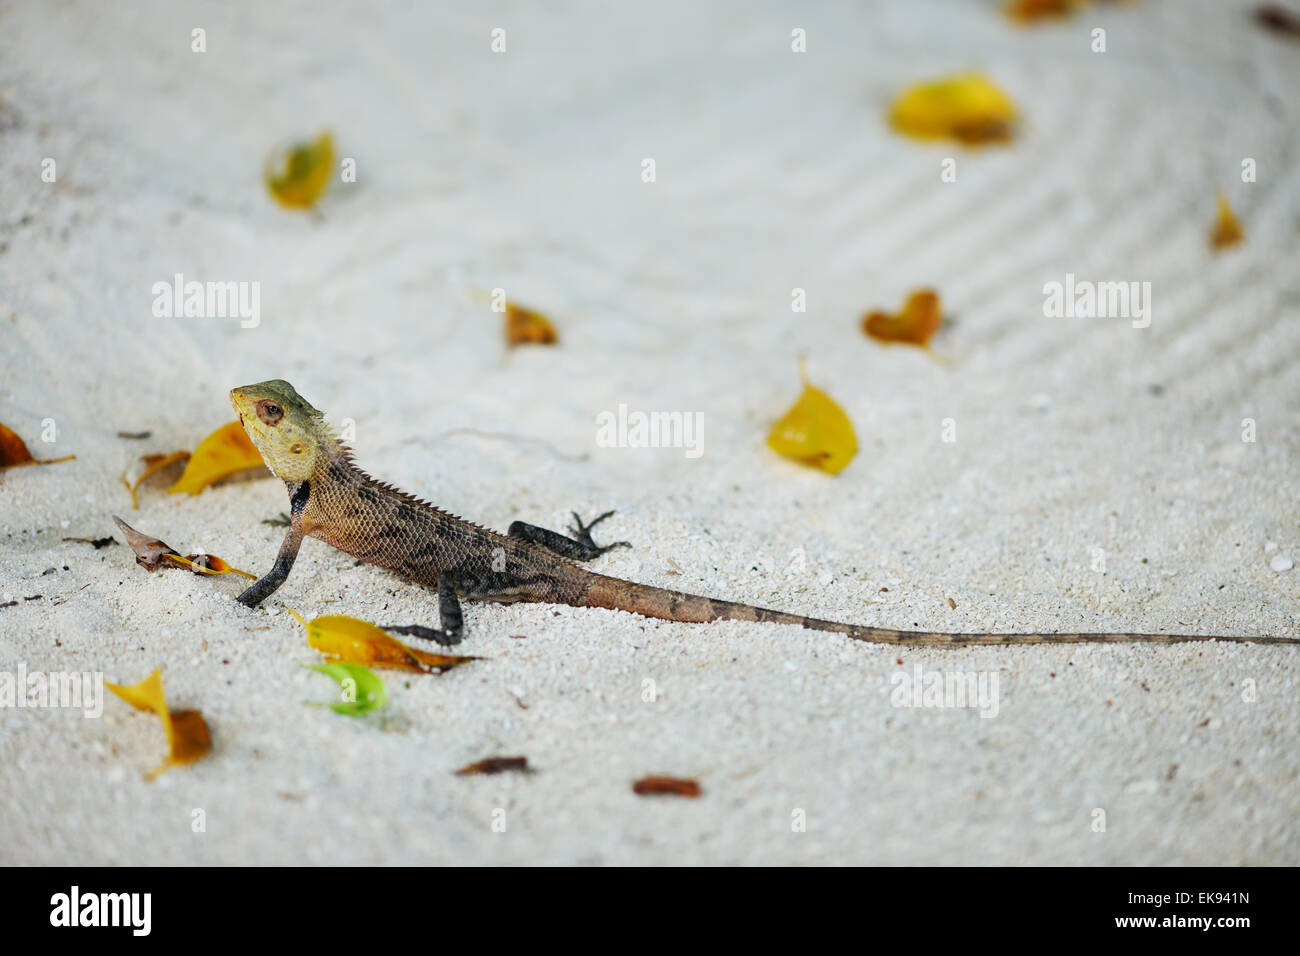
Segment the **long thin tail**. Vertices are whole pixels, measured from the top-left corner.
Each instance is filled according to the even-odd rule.
[[[638,584],[598,574],[591,574],[573,605],[621,610],[670,621],[702,623],[725,620],[778,623],[843,634],[853,639],[871,643],[924,646],[952,646],[1030,644],[1117,643],[1157,643],[1166,644],[1201,641],[1225,641],[1266,644],[1300,644],[1300,637],[1232,637],[1200,635],[1126,633],[1019,633],[985,634],[904,631],[830,621]]]

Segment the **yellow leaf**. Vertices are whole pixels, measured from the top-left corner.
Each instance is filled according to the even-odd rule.
[[[106,686],[122,699],[137,709],[157,712],[162,720],[164,728],[170,738],[170,713],[166,706],[160,669],[156,669],[153,673],[135,685],[119,685],[106,682]]]
[[[507,344],[512,347],[522,344],[555,344],[558,340],[558,334],[552,322],[542,313],[506,302],[505,324]]]
[[[799,369],[804,388],[796,402],[771,428],[765,443],[775,452],[803,464],[836,474],[843,470],[857,453],[858,445],[852,424],[844,410],[827,394],[809,383],[801,358]]]
[[[890,122],[900,132],[919,139],[951,138],[967,145],[973,145],[1010,140],[1018,115],[1015,105],[1007,95],[982,74],[967,73],[909,87],[895,99],[890,112]]]
[[[186,557],[173,554],[164,556],[164,561],[187,568],[195,573],[211,575],[219,575],[232,573],[241,575],[251,580],[256,580],[256,576],[245,571],[235,568],[223,559],[213,555],[193,555]]]
[[[308,208],[313,207],[330,184],[335,164],[335,151],[331,134],[327,131],[321,134],[313,142],[296,144],[286,153],[274,155],[268,162],[264,175],[268,188],[275,199],[282,205],[289,208]]]
[[[55,459],[39,460],[34,458],[21,438],[13,430],[0,423],[0,469],[28,465],[46,465],[75,459],[75,455],[67,456]]]
[[[150,477],[167,467],[176,463],[189,460],[191,454],[187,451],[181,450],[168,455],[158,454],[143,455],[139,461],[146,466],[133,483],[124,476],[122,480],[131,495],[134,509],[139,510],[137,490],[142,483]]]
[[[471,656],[446,655],[416,650],[389,635],[374,624],[349,616],[335,615],[319,616],[308,622],[295,611],[288,609],[306,629],[309,645],[322,653],[330,660],[424,673],[439,673],[479,658]]]
[[[171,724],[172,728],[171,751],[167,764],[153,772],[156,776],[169,766],[183,765],[195,762],[210,752],[212,745],[210,732],[206,722],[199,711],[194,709],[171,710]]]
[[[135,685],[117,685],[105,681],[105,686],[136,709],[155,712],[161,720],[169,745],[169,755],[165,761],[147,775],[147,779],[154,779],[170,767],[195,762],[211,750],[212,744],[209,729],[201,714],[196,710],[170,711],[165,698],[160,668]]]
[[[1216,197],[1217,212],[1215,224],[1211,234],[1211,244],[1214,249],[1220,250],[1241,242],[1244,238],[1244,231],[1224,195],[1220,192]]]
[[[239,472],[265,465],[264,461],[239,422],[235,421],[221,427],[204,439],[194,451],[184,472],[178,481],[169,489],[170,493],[186,492],[192,494],[197,494],[210,484]]]
[[[942,323],[942,313],[938,295],[933,290],[918,290],[910,295],[900,313],[893,315],[880,311],[872,312],[864,316],[861,323],[863,332],[870,337],[885,343],[902,343],[925,347]]]

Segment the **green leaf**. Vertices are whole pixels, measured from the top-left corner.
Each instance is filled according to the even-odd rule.
[[[312,670],[322,673],[334,679],[339,683],[343,699],[339,702],[328,705],[337,713],[349,716],[362,716],[378,709],[387,702],[387,693],[385,685],[375,673],[365,666],[348,663],[333,663],[313,666]]]

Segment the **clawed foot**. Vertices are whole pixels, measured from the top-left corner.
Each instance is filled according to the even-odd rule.
[[[591,537],[591,530],[602,521],[614,514],[615,510],[610,510],[598,516],[588,523],[584,523],[576,512],[571,512],[575,523],[568,529],[574,540],[592,550],[597,556],[617,547],[633,547],[629,541],[618,541],[606,546],[597,546]]]

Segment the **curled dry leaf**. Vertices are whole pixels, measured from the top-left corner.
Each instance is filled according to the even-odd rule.
[[[159,539],[137,531],[116,515],[113,519],[125,537],[128,545],[135,553],[137,563],[149,571],[154,571],[161,567],[169,556],[179,557],[179,553]]]
[[[169,467],[180,462],[187,462],[190,458],[190,451],[179,450],[168,455],[160,454],[152,454],[141,456],[140,463],[145,466],[133,483],[124,475],[122,480],[131,496],[134,510],[139,510],[137,491],[140,485],[149,478]]]
[[[695,798],[699,797],[702,792],[700,784],[693,779],[659,775],[651,775],[642,778],[633,783],[633,792],[639,795],[668,795]]]
[[[161,670],[156,671],[135,685],[118,685],[105,682],[107,688],[137,709],[155,712],[161,720],[169,745],[169,754],[166,760],[147,775],[146,779],[152,780],[171,767],[195,762],[211,751],[212,744],[209,728],[199,711],[190,709],[173,711],[168,706],[164,695]]]
[[[331,660],[422,673],[441,673],[463,664],[480,658],[472,656],[446,655],[417,650],[392,637],[376,625],[350,616],[336,615],[319,616],[308,622],[296,611],[287,609],[303,625],[310,645]]]
[[[347,716],[363,716],[380,708],[387,702],[387,692],[383,681],[368,668],[354,663],[339,662],[313,666],[313,670],[331,677],[339,683],[342,699],[338,702],[328,705],[334,712]]]
[[[834,475],[843,470],[857,453],[858,445],[852,424],[844,410],[827,394],[809,383],[803,361],[799,365],[803,388],[797,401],[771,428],[765,442],[775,453]]]
[[[1011,140],[1018,117],[1017,108],[1010,98],[983,74],[965,73],[913,86],[904,90],[892,103],[889,119],[894,128],[905,134],[918,139],[952,139],[969,146]]]
[[[529,767],[527,758],[523,756],[496,756],[471,763],[455,771],[457,776],[474,775],[493,775],[508,772],[533,773],[533,769]]]
[[[540,312],[507,302],[505,314],[505,333],[508,346],[513,347],[523,344],[555,344],[558,340],[558,334],[552,322]]]
[[[221,427],[206,437],[194,451],[184,472],[176,483],[169,489],[170,493],[187,493],[195,495],[215,482],[241,472],[265,466],[265,462],[238,420]]]
[[[117,516],[112,516],[135,555],[138,564],[150,571],[154,571],[164,566],[183,568],[195,573],[214,575],[233,573],[255,580],[256,576],[233,567],[227,562],[216,556],[200,553],[183,556],[159,539],[137,531]]]
[[[54,459],[34,459],[23,440],[12,430],[0,423],[0,470],[14,467],[38,465],[47,465],[76,459],[75,454]]]
[[[875,311],[864,315],[861,321],[861,328],[866,335],[878,341],[891,344],[898,343],[926,347],[942,323],[942,312],[939,297],[933,290],[923,289],[912,293],[906,301],[901,312],[897,314]]]
[[[286,152],[277,153],[268,161],[264,174],[267,186],[275,200],[287,208],[304,209],[313,207],[329,186],[335,165],[335,151],[332,136],[328,131],[321,134],[312,142],[296,144]]]
[[[1244,239],[1244,232],[1227,199],[1223,194],[1219,193],[1216,197],[1216,220],[1210,238],[1212,248],[1219,250],[1227,248],[1240,242]]]

